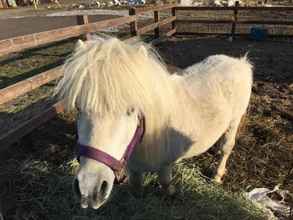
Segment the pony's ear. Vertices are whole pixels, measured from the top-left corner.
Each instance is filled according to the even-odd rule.
[[[84,42],[83,41],[79,39],[76,44],[76,48],[83,48],[84,46]]]
[[[141,46],[140,46],[138,51],[141,55],[142,54],[147,57],[148,56],[148,52],[146,47],[143,45]]]

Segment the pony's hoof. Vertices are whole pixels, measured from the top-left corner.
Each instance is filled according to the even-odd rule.
[[[219,184],[222,184],[223,182],[222,177],[217,175],[217,176],[214,177],[214,181]]]
[[[216,172],[219,173],[214,177],[214,181],[219,184],[222,184],[223,182],[223,178],[226,173],[227,173],[227,169],[225,169],[221,172],[222,171],[218,172],[220,171]]]

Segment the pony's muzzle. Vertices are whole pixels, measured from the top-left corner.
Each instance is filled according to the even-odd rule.
[[[89,206],[94,209],[97,209],[103,205],[107,199],[107,193],[109,185],[106,181],[103,181],[100,187],[95,187],[92,193],[93,194],[89,196],[85,196],[81,194],[79,186],[79,182],[77,178],[75,178],[73,184],[73,192],[77,200],[80,201],[80,204],[82,208],[88,208]]]

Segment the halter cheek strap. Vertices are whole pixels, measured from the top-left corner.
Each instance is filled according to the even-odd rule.
[[[143,115],[142,114],[138,116],[139,118],[139,122],[136,129],[135,133],[131,141],[128,145],[125,152],[120,160],[118,160],[105,152],[93,147],[85,145],[78,143],[79,150],[78,157],[82,156],[85,157],[95,160],[104,164],[113,170],[117,179],[119,180],[121,176],[121,171],[122,171],[133,152],[136,145],[141,142],[144,135],[145,129],[145,119]]]

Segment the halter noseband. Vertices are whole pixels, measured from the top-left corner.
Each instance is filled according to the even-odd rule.
[[[78,159],[81,156],[89,158],[95,160],[104,164],[113,170],[114,173],[117,180],[120,181],[121,176],[121,172],[125,166],[130,157],[133,152],[136,145],[141,142],[144,135],[145,129],[145,119],[142,113],[138,115],[139,122],[133,137],[131,141],[128,145],[125,152],[120,160],[118,160],[105,152],[93,147],[85,145],[79,143],[77,144],[79,149],[78,155]]]

